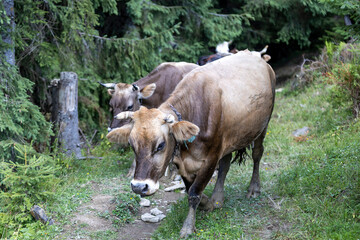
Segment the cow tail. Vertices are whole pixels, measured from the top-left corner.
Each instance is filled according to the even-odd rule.
[[[238,162],[239,165],[246,162],[244,161],[249,157],[250,157],[249,153],[247,152],[250,151],[250,146],[248,146],[248,147],[240,149],[241,150],[236,151],[235,157],[232,159],[231,163]]]

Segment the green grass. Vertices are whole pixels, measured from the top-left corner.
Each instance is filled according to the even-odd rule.
[[[277,94],[275,108],[265,142],[265,150],[261,166],[262,193],[260,197],[249,200],[245,198],[246,192],[252,173],[252,164],[250,159],[245,165],[240,166],[233,164],[229,172],[226,182],[225,204],[223,208],[210,212],[197,211],[196,231],[190,239],[349,239],[358,239],[360,235],[360,184],[359,179],[360,159],[360,122],[352,120],[351,109],[351,102],[339,93],[335,87],[318,83],[294,92],[290,92],[288,85],[284,92]],[[188,211],[187,200],[185,199],[173,207],[172,211],[154,234],[154,239],[178,239],[180,229]],[[295,130],[306,126],[311,128],[308,138],[296,139],[290,134]],[[205,191],[210,194],[213,185],[209,185]],[[273,201],[277,204],[281,203],[280,209],[275,208]]]
[[[139,211],[139,207],[140,197],[134,193],[130,192],[128,193],[123,194],[118,194],[115,199],[116,205],[115,210],[114,208],[113,213],[116,217],[115,221],[113,220],[115,224],[122,226],[126,223],[130,223],[134,221],[135,220],[134,218],[138,212]]]
[[[360,235],[360,182],[359,177],[360,161],[360,121],[352,120],[351,103],[345,95],[335,87],[323,84],[319,81],[297,91],[290,91],[288,85],[283,92],[277,94],[274,112],[270,123],[265,141],[265,150],[261,163],[260,176],[262,184],[262,194],[256,199],[246,199],[246,192],[252,175],[252,163],[250,159],[243,165],[232,164],[227,177],[225,188],[225,200],[223,208],[209,212],[197,211],[196,222],[196,231],[189,239],[358,239]],[[131,150],[120,150],[111,146],[107,141],[103,141],[100,145],[93,149],[91,154],[105,159],[74,160],[65,158],[57,160],[64,170],[61,174],[61,180],[54,185],[55,199],[42,204],[49,216],[53,217],[58,224],[54,226],[44,226],[37,222],[28,225],[19,229],[20,239],[52,239],[57,238],[78,206],[89,201],[94,192],[91,185],[112,186],[99,190],[104,194],[116,195],[117,206],[114,212],[99,213],[101,217],[115,219],[114,225],[122,227],[133,220],[138,200],[132,193],[125,175],[133,159]],[[187,197],[173,205],[171,210],[153,235],[153,239],[178,239],[180,230],[188,212]],[[91,239],[117,239],[117,233],[111,230],[87,233],[80,228],[78,234]],[[309,136],[297,140],[292,136],[292,132],[305,126],[310,128]],[[205,189],[205,194],[211,194],[214,182]]]
[[[130,188],[116,182],[114,182],[114,178],[120,178],[120,182],[128,182],[125,176],[131,164],[132,158],[132,153],[129,149],[125,150],[115,148],[109,151],[111,147],[106,140],[103,143],[92,150],[92,154],[99,157],[103,157],[103,159],[87,159],[83,160],[65,159],[64,166],[68,169],[63,174],[61,183],[54,187],[56,197],[55,201],[52,201],[45,204],[46,209],[48,215],[55,219],[57,226],[50,226],[46,228],[46,235],[49,239],[59,235],[63,229],[63,225],[68,224],[71,216],[80,205],[90,201],[94,192],[91,187],[92,184],[101,184],[113,187],[100,190],[104,194],[109,194],[110,192],[115,195],[121,190],[129,192]],[[109,238],[103,237],[103,239],[110,239],[110,236],[115,235],[110,231],[105,232],[99,232],[91,233],[92,239],[101,239],[97,237],[104,234]]]

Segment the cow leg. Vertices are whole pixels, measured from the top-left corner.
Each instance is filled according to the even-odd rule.
[[[200,202],[203,195],[202,193],[208,183],[209,182],[216,167],[216,159],[208,159],[208,165],[203,167],[199,172],[191,186],[188,190],[188,195],[189,211],[186,219],[180,232],[180,238],[186,237],[193,233],[195,229],[196,214],[196,210]],[[208,154],[211,156],[217,156],[214,154]]]
[[[226,176],[230,167],[231,162],[232,154],[228,154],[221,159],[219,163],[219,167],[217,180],[211,197],[211,201],[210,201],[214,208],[220,208],[223,206],[224,198],[224,185]]]
[[[260,182],[259,171],[260,161],[264,150],[263,143],[266,133],[266,127],[265,129],[261,134],[254,142],[254,146],[252,150],[252,156],[254,164],[253,168],[253,172],[250,184],[248,191],[247,198],[253,197],[254,198],[260,195]]]
[[[184,222],[183,226],[180,232],[180,237],[182,238],[187,237],[194,232],[195,228],[196,214],[196,209],[199,204],[201,200],[199,195],[195,195],[197,196],[190,196],[188,197],[189,207],[189,211],[187,217]]]

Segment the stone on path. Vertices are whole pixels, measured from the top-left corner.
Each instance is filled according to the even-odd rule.
[[[298,129],[292,132],[292,134],[294,137],[307,136],[307,135],[309,132],[310,128],[308,127],[304,127],[300,129]]]
[[[146,213],[141,216],[141,220],[145,222],[157,223],[161,221],[162,219],[166,217],[164,214],[162,214],[155,216],[149,213]]]
[[[162,214],[164,213],[157,208],[153,208],[155,209],[151,209],[150,213],[155,216]]]
[[[145,207],[149,207],[151,205],[150,200],[143,198],[141,198],[140,203],[139,202],[140,206]]]
[[[177,189],[181,189],[185,188],[185,183],[184,185],[183,181],[173,181],[175,182],[171,182],[175,185],[165,188],[164,191],[166,192],[173,191]]]
[[[145,222],[157,223],[159,222],[167,216],[165,215],[164,215],[162,211],[161,211],[157,208],[155,208],[151,210],[150,213],[146,213],[141,216],[141,220]]]

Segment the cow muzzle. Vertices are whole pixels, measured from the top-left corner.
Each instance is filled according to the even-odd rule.
[[[139,180],[133,179],[131,182],[131,187],[134,193],[147,196],[154,194],[159,188],[159,182],[154,182],[153,180],[149,179],[143,180]]]

